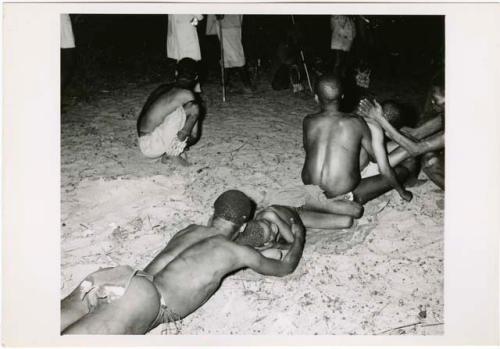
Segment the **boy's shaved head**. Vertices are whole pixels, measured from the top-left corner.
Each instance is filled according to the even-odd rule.
[[[256,221],[251,221],[247,223],[244,231],[239,234],[235,241],[237,243],[241,245],[245,245],[253,247],[260,247],[264,245],[267,241],[265,241],[265,235],[264,228]]]
[[[236,225],[240,225],[248,221],[251,215],[253,207],[251,200],[243,192],[236,190],[229,190],[219,196],[214,203],[214,218],[221,218],[231,222]]]
[[[342,94],[342,86],[339,78],[333,75],[329,74],[321,77],[318,81],[316,87],[316,92],[321,103],[326,103],[333,102],[339,100]]]

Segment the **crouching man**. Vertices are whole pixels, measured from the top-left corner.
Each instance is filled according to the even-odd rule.
[[[152,92],[145,104],[139,116],[137,123],[138,141],[141,152],[148,158],[161,158],[162,163],[174,162],[183,166],[189,165],[186,159],[181,156],[186,148],[197,142],[200,136],[199,122],[200,116],[200,102],[193,91],[197,83],[196,62],[189,58],[184,58],[178,63],[176,81],[172,84],[162,85]]]

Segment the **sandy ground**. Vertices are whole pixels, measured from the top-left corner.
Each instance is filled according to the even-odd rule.
[[[136,117],[148,95],[158,84],[130,85],[118,91],[103,91],[90,101],[73,103],[62,114],[61,164],[62,224],[61,256],[62,296],[68,294],[86,275],[100,267],[128,264],[141,269],[165,245],[174,233],[191,223],[205,224],[210,216],[212,202],[223,191],[234,188],[242,190],[260,204],[268,191],[299,184],[303,155],[301,133],[302,118],[316,108],[312,100],[294,96],[288,91],[274,92],[263,85],[253,96],[229,95],[226,103],[222,104],[217,85],[206,85],[204,93],[208,108],[201,141],[188,152],[191,168],[178,168],[143,158],[138,148],[135,129]],[[153,330],[151,334],[256,334],[279,335],[306,334],[420,334],[443,334],[443,218],[444,194],[421,173],[418,185],[410,189],[414,194],[413,202],[405,203],[393,191],[367,205],[368,216],[362,218],[354,231],[309,231],[303,257],[295,273],[283,278],[265,277],[248,270],[239,272],[225,279],[219,291],[201,308],[183,321],[177,329],[172,325]]]

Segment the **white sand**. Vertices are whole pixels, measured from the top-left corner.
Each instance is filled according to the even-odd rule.
[[[176,168],[143,158],[138,150],[135,129],[136,116],[154,85],[145,85],[102,95],[93,101],[74,105],[62,116],[62,296],[66,295],[89,273],[100,267],[128,264],[141,269],[162,248],[174,233],[191,223],[207,223],[214,199],[225,190],[234,188],[244,191],[259,204],[267,191],[300,184],[300,172],[303,160],[301,125],[303,116],[315,109],[313,101],[292,97],[288,91],[277,92],[266,89],[250,98],[231,94],[223,105],[215,86],[205,86],[208,114],[204,123],[202,140],[189,151],[190,168]],[[428,181],[410,189],[414,194],[413,202],[405,203],[393,191],[369,204],[368,210],[381,212],[361,219],[355,232],[309,232],[303,258],[295,272],[284,278],[264,277],[246,269],[226,279],[217,293],[201,308],[183,321],[181,334],[376,334],[443,334],[443,308],[443,215],[444,193]],[[389,329],[419,323],[393,331]],[[161,327],[151,332],[159,335]]]

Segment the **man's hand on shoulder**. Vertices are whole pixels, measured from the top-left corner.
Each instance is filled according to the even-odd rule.
[[[357,112],[364,117],[372,119],[377,120],[383,119],[383,110],[381,105],[380,105],[375,99],[373,103],[366,99],[362,99],[364,100],[361,100],[358,106]]]

